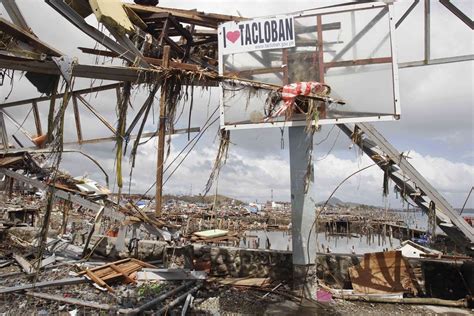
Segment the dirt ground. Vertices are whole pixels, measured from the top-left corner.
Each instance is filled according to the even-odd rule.
[[[352,302],[341,300],[334,300],[333,302],[325,304],[319,304],[307,301],[301,304],[295,301],[285,299],[278,295],[270,295],[263,297],[265,293],[253,290],[241,290],[233,288],[220,288],[220,290],[203,292],[201,290],[201,296],[195,299],[192,315],[220,315],[224,316],[237,315],[336,315],[474,315],[474,311],[469,309],[419,305],[367,303],[363,302]]]

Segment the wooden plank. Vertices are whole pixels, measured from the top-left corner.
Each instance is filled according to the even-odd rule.
[[[164,23],[163,27],[159,36],[158,45],[159,47],[163,47],[164,43],[164,40],[168,33],[170,21],[167,19],[164,22]]]
[[[105,310],[110,310],[111,306],[107,304],[102,304],[89,301],[80,300],[75,298],[63,297],[63,296],[47,294],[48,293],[31,292],[29,291],[25,293],[28,296],[60,302],[71,305],[75,305],[87,307],[96,309]]]
[[[129,8],[138,13],[170,13],[176,18],[184,22],[208,27],[217,28],[218,24],[222,22],[233,21],[241,21],[246,19],[244,18],[235,16],[218,14],[203,13],[192,10],[187,10],[170,8],[146,6],[134,4],[124,4],[124,6]]]
[[[238,286],[262,287],[265,285],[270,283],[270,279],[268,278],[225,278],[227,279],[220,280],[219,283],[227,285]]]
[[[88,269],[89,271],[93,271],[94,272],[102,269],[109,266],[111,264],[115,264],[115,265],[130,261],[131,261],[131,258],[127,258],[118,261],[112,262],[114,263],[109,263],[105,265],[100,266],[90,269]],[[80,275],[85,274],[87,270],[86,270],[79,272]]]
[[[107,281],[114,279],[118,277],[121,277],[121,273],[118,273],[114,271],[113,272],[106,275],[102,277],[102,280]],[[142,268],[143,267],[137,265],[132,268],[126,269],[128,270],[122,270],[129,275],[130,274],[137,271],[141,270]]]
[[[147,264],[141,261],[132,258],[128,258],[119,261],[90,269],[79,272],[80,275],[87,274],[87,270],[93,272],[94,276],[99,279],[105,282],[114,279],[118,277],[124,276],[124,274],[128,275],[141,269],[145,266],[155,268],[155,266]],[[118,272],[117,267],[119,270]]]
[[[100,80],[129,81],[135,83],[154,82],[162,78],[162,72],[158,70],[146,69],[142,68],[122,67],[109,66],[87,65],[77,64],[73,69],[73,77],[90,78]],[[47,61],[42,62],[23,59],[11,59],[0,55],[0,68],[11,69],[21,71],[29,71],[37,73],[59,75],[60,73],[58,68],[53,62]],[[211,80],[203,80],[197,75],[192,83],[197,86],[217,86],[217,81]],[[202,78],[206,78],[205,73]]]
[[[122,275],[123,275],[124,278],[130,283],[136,283],[136,281],[130,278],[128,274],[122,270],[117,266],[113,264],[111,264],[110,267]]]
[[[0,30],[5,33],[9,34],[15,38],[28,44],[35,48],[41,52],[50,55],[58,57],[63,55],[61,52],[43,42],[30,33],[23,30],[14,24],[10,22],[5,19],[0,17]]]
[[[113,293],[114,291],[113,289],[100,278],[95,275],[92,271],[88,270],[86,270],[86,274],[93,282],[102,287],[108,288],[107,289],[108,291]]]
[[[76,95],[81,94],[86,94],[103,91],[117,88],[122,86],[122,83],[115,83],[113,84],[104,85],[73,91],[72,93]],[[40,97],[27,99],[0,104],[0,107],[3,108],[21,105],[41,102],[46,101],[50,101],[51,97],[49,96],[43,96],[45,97]],[[64,92],[56,95],[56,98],[61,98],[64,96]]]
[[[13,254],[13,258],[20,266],[25,273],[30,274],[34,273],[35,271],[34,267],[23,257],[19,255],[15,254]]]
[[[56,257],[54,253],[53,255],[45,259],[41,260],[41,262],[40,269],[45,267],[56,262]]]
[[[139,260],[134,258],[131,258],[131,260],[139,264],[140,266],[150,268],[157,268],[156,266]]]
[[[21,285],[5,288],[0,288],[0,294],[12,293],[30,289],[39,288],[51,287],[58,286],[72,285],[79,284],[87,282],[87,280],[83,277],[76,277],[74,278],[70,278],[57,280],[40,282]]]
[[[82,132],[81,123],[79,110],[77,102],[77,98],[74,94],[72,97],[73,105],[73,109],[75,122],[77,135],[78,140],[79,144],[81,144],[83,139],[82,134]]]
[[[42,134],[42,129],[41,122],[39,114],[38,106],[36,101],[33,101],[32,103],[32,107],[34,116],[35,124],[37,135],[37,136],[41,136]]]
[[[84,47],[78,47],[83,53],[90,54],[116,58],[114,57],[119,57],[119,55],[113,52],[104,50],[88,48]],[[201,70],[201,69],[198,65],[178,62],[170,61],[170,67],[184,70],[197,71]],[[144,56],[144,60],[153,65],[158,66],[162,66],[162,59],[154,58]]]

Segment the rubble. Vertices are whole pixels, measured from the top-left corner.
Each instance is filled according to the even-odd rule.
[[[323,31],[341,30],[341,22],[322,24],[321,14],[298,15],[313,20],[309,25],[295,23],[293,15],[279,25],[269,21],[251,25],[251,20],[244,17],[160,7],[157,1],[137,1],[133,4],[115,0],[45,0],[49,6],[101,46],[79,48],[83,53],[116,59],[111,65],[82,63],[41,40],[28,25],[14,1],[2,1],[10,20],[0,17],[0,64],[2,85],[7,71],[25,72],[25,77],[43,96],[30,99],[2,103],[0,111],[0,280],[0,314],[126,314],[258,314],[377,313],[431,313],[421,305],[471,308],[474,273],[472,220],[458,214],[414,167],[370,125],[359,119],[367,115],[380,118],[384,113],[360,113],[350,121],[343,121],[350,109],[333,107],[347,105],[346,100],[331,95],[331,85],[325,82],[325,73],[331,68],[390,64],[393,72],[399,71],[393,56],[355,60],[337,60],[379,20],[374,20],[350,41],[324,42],[321,37]],[[427,228],[407,224],[398,212],[377,207],[329,203],[338,188],[358,170],[338,185],[326,202],[317,203],[307,198],[313,170],[311,153],[313,144],[306,150],[297,147],[310,158],[308,164],[292,172],[292,202],[247,203],[219,196],[164,196],[165,151],[175,133],[187,133],[190,147],[184,160],[203,134],[229,106],[222,104],[221,114],[218,107],[202,127],[191,128],[194,88],[222,87],[222,95],[239,92],[265,99],[263,110],[232,124],[235,130],[243,125],[292,123],[304,128],[309,140],[318,129],[320,120],[332,120],[383,172],[383,192],[388,195],[388,180],[392,180],[404,201],[410,200],[429,217]],[[158,137],[156,195],[125,193],[122,165],[128,147],[132,166],[145,137]],[[241,21],[247,42],[257,44],[277,36],[303,44],[304,52],[290,46],[247,53],[259,66],[240,69],[226,60],[229,55],[219,55],[219,37],[235,44],[241,35],[239,31],[221,32],[223,25],[236,25]],[[109,188],[109,175],[97,160],[82,151],[63,148],[69,144],[92,144],[115,141],[114,189]],[[216,185],[231,143],[229,126],[222,116],[218,152],[204,190],[206,194]],[[61,168],[62,153],[80,153],[102,171],[104,179],[97,179]],[[107,121],[83,95],[116,90],[116,127]],[[80,117],[79,104],[112,133],[105,137],[84,139]],[[31,134],[5,109],[31,103],[36,133]],[[65,110],[71,101],[78,141],[64,142]],[[145,103],[137,108],[131,122],[127,123],[133,88],[148,87]],[[176,130],[177,108],[180,101],[189,102],[188,128]],[[338,254],[331,249],[340,240],[355,240],[371,248],[363,254],[353,246]],[[145,132],[158,90],[160,103],[157,131]],[[17,146],[9,143],[5,117],[31,142],[25,146],[12,134]],[[75,79],[111,80],[115,83],[74,89]],[[361,4],[360,10],[379,8],[378,19],[391,10],[391,3]],[[328,45],[349,44],[335,54],[334,62],[323,61]],[[38,103],[48,101],[47,130],[43,130]],[[93,26],[84,20],[93,14],[102,29]],[[280,233],[284,238],[274,241],[269,233]],[[277,80],[258,79],[261,75],[274,76]],[[444,231],[443,235],[436,234],[436,223]],[[315,77],[306,80],[301,73],[307,73]],[[305,67],[310,58],[315,65]]]

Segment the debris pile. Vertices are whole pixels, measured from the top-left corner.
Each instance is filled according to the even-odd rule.
[[[387,3],[356,4],[356,10],[380,9],[372,22],[351,40],[322,41],[323,31],[342,30],[342,22],[323,23],[321,13],[298,17],[312,20],[308,26],[289,17],[279,26],[282,39],[298,41],[303,50],[285,46],[280,49],[244,52],[261,68],[231,66],[229,55],[219,54],[219,36],[235,44],[241,31],[220,32],[223,23],[245,22],[246,42],[257,41],[249,35],[263,25],[263,39],[278,35],[277,24],[265,23],[250,27],[248,18],[156,6],[158,1],[137,0],[134,4],[117,0],[46,0],[46,4],[98,44],[93,47],[77,47],[80,51],[97,57],[94,65],[84,64],[42,41],[29,26],[14,1],[2,1],[10,20],[0,17],[0,79],[17,82],[12,73],[21,71],[42,97],[2,103],[0,111],[0,286],[0,313],[45,315],[60,312],[91,314],[196,313],[276,313],[333,312],[356,301],[393,304],[424,304],[472,308],[474,269],[472,258],[472,219],[462,218],[408,162],[405,154],[398,152],[372,127],[353,117],[354,127],[338,121],[353,112],[334,110],[329,106],[343,106],[346,102],[331,95],[332,88],[324,79],[329,69],[389,64],[394,72],[398,68],[391,56],[358,60],[338,60],[371,28],[390,11]],[[318,129],[320,119],[331,120],[384,171],[383,192],[388,195],[390,178],[404,201],[410,199],[429,217],[428,228],[409,225],[396,211],[360,205],[333,205],[321,204],[304,203],[314,221],[299,216],[298,204],[272,201],[265,204],[241,202],[218,195],[206,196],[217,183],[231,144],[230,131],[223,116],[230,106],[217,107],[202,127],[191,128],[195,87],[209,88],[220,85],[223,99],[233,99],[239,91],[246,97],[247,107],[254,96],[259,96],[261,112],[255,111],[233,125],[294,123],[306,126],[305,133],[309,140]],[[224,124],[218,132],[220,146],[202,196],[172,197],[163,194],[165,170],[170,178],[207,130],[220,119]],[[123,175],[123,159],[130,154],[132,179],[139,147],[154,137],[158,138],[156,181],[145,194],[125,194]],[[64,146],[102,143],[108,141],[114,142],[114,178],[117,188],[109,189],[109,176],[99,162],[81,150],[69,149]],[[96,165],[104,175],[104,179],[94,179],[76,174],[76,170],[62,170],[62,153],[80,154]],[[116,90],[116,124],[111,124],[83,95]],[[112,133],[105,137],[84,139],[79,105]],[[35,133],[31,133],[8,112],[6,108],[31,104]],[[341,241],[384,247],[383,253],[371,251],[361,256],[354,247],[342,253],[333,252],[327,244]],[[171,163],[167,164],[172,134],[187,133],[189,142]],[[311,139],[306,167],[296,173],[305,172],[302,196],[306,196],[313,173]],[[77,141],[64,140],[68,106],[72,108]],[[186,129],[176,129],[181,101],[189,106]],[[29,142],[25,145],[12,133],[15,146],[8,139],[6,117]],[[159,93],[159,113],[155,131],[146,132]],[[145,102],[131,110],[135,93],[145,86]],[[312,235],[302,236],[302,226],[310,226],[316,248],[311,250]],[[331,14],[354,12],[336,7],[327,8]],[[96,28],[85,20],[93,15],[102,28]],[[356,115],[377,117],[394,115],[368,112]],[[49,102],[49,109],[43,113],[37,106],[42,102]],[[43,130],[41,114],[47,114],[47,129]],[[184,156],[173,170],[167,170],[179,156]],[[99,57],[112,58],[111,65],[101,63]],[[281,240],[271,240],[271,233],[281,233]],[[324,62],[325,54],[333,54],[334,61]],[[93,83],[102,80],[115,82],[98,86]],[[436,223],[447,234],[439,236]],[[348,44],[337,52],[331,47]],[[155,186],[156,195],[146,195]],[[418,312],[407,306],[405,312]],[[314,264],[307,258],[315,255]]]

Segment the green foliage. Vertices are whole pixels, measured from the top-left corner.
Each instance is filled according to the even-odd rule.
[[[164,288],[163,284],[157,283],[144,283],[138,287],[138,296],[141,297],[154,296],[162,292]]]

